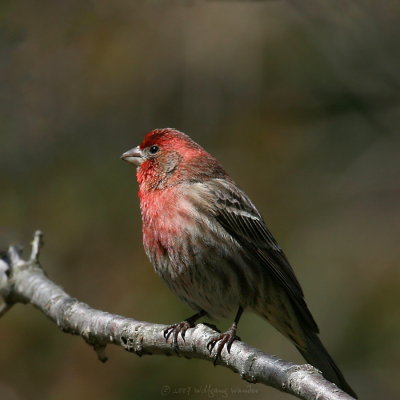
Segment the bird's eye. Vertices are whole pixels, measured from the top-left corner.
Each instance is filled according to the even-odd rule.
[[[149,149],[149,153],[151,154],[155,154],[159,151],[159,147],[155,145],[151,146]]]

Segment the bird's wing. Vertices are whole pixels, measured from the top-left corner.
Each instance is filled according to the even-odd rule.
[[[251,257],[255,257],[256,261],[265,266],[269,275],[286,291],[290,298],[296,306],[308,328],[314,332],[318,332],[318,328],[305,302],[303,292],[291,266],[284,253],[268,229],[262,217],[247,195],[236,186],[234,182],[220,179],[216,179],[208,183],[209,189],[213,191],[213,196],[216,200],[215,209],[215,217],[225,230],[245,249],[251,253]]]

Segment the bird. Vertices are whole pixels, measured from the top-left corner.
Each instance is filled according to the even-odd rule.
[[[194,310],[195,314],[178,323],[168,326],[164,331],[164,336],[167,341],[171,335],[176,346],[179,333],[184,340],[187,329],[192,328],[197,320],[204,316],[216,319],[236,316],[230,328],[212,338],[206,346],[211,353],[215,349],[214,364],[225,347],[229,353],[232,343],[240,338],[236,335],[239,321],[244,311],[249,310],[261,316],[292,342],[308,363],[320,370],[324,377],[355,398],[356,394],[346,381],[342,373],[319,339],[319,329],[305,301],[304,293],[289,261],[268,228],[261,214],[245,192],[235,183],[216,158],[184,133],[172,128],[150,130],[145,136],[141,144],[123,153],[121,158],[135,166],[142,221],[142,228],[144,249],[155,270],[175,295]]]

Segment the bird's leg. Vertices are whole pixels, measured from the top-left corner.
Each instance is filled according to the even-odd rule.
[[[185,334],[188,329],[194,327],[194,322],[207,314],[204,310],[202,310],[181,322],[171,325],[164,329],[164,337],[167,341],[173,333],[173,344],[176,348],[178,345],[177,339],[180,332],[183,341],[185,341]]]
[[[234,321],[231,327],[225,332],[217,336],[210,340],[210,341],[207,345],[207,349],[209,350],[210,354],[219,341],[214,359],[214,365],[216,365],[217,360],[221,355],[222,349],[226,343],[226,348],[229,354],[231,347],[232,343],[236,340],[241,340],[236,334],[238,323],[240,319],[243,312],[243,309],[240,305]]]

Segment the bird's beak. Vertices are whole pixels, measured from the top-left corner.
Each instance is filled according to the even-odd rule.
[[[140,166],[144,160],[142,152],[139,147],[140,146],[137,146],[125,152],[121,155],[121,159],[137,166]]]

